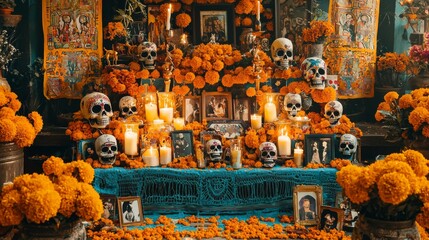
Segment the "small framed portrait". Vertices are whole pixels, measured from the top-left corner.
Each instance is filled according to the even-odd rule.
[[[320,209],[321,214],[320,215],[319,224],[319,228],[320,230],[324,230],[328,232],[333,229],[335,229],[339,231],[341,231],[343,227],[344,217],[344,210],[340,208],[335,208],[327,206],[321,206]]]
[[[202,94],[202,118],[208,121],[215,120],[225,120],[232,119],[232,97],[230,92],[205,92],[205,90]]]
[[[344,216],[343,221],[343,229],[349,231],[354,227],[358,217],[358,213],[354,208],[353,210],[352,205],[350,199],[342,193],[337,193],[335,208],[340,208],[343,212]]]
[[[309,163],[324,164],[329,164],[331,160],[335,158],[335,134],[306,134],[304,138],[305,155],[305,159],[304,164],[305,165]]]
[[[103,206],[103,210],[102,217],[105,218],[109,219],[113,221],[117,220],[117,198],[115,195],[105,194],[100,194],[100,199],[102,200]]]
[[[315,185],[298,185],[294,187],[293,197],[294,217],[296,219],[296,223],[303,225],[317,225],[319,220],[320,212],[320,207],[322,203],[322,187]]]
[[[77,159],[84,160],[88,159],[86,158],[98,159],[98,157],[95,150],[95,139],[87,139],[83,140],[79,140],[78,142],[77,155]]]
[[[251,98],[237,98],[233,99],[233,116],[234,114],[233,120],[239,120],[247,122],[250,121],[251,111]]]
[[[140,225],[144,222],[143,211],[141,202],[141,198],[138,196],[131,196],[129,197],[118,197],[119,216],[120,224],[121,227],[126,226],[136,226]]]
[[[193,16],[194,22],[193,20],[194,40],[194,44],[214,42],[222,44],[235,44],[235,29],[233,21],[234,21],[234,6],[229,4],[203,5],[194,4]]]
[[[184,157],[188,156],[193,155],[194,151],[193,150],[193,134],[192,130],[182,130],[178,131],[173,131],[171,132],[171,136],[173,148],[173,157],[175,158]]]
[[[215,121],[210,121],[207,125],[209,129],[213,129],[223,134],[224,137],[228,139],[232,139],[237,137],[243,135],[245,131],[245,127],[243,121],[239,120],[213,120]]]
[[[183,108],[182,106],[183,113],[183,117],[185,120],[185,124],[191,123],[195,121],[201,122],[201,96],[185,96],[183,102]]]

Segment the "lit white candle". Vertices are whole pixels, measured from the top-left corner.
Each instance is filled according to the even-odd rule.
[[[231,151],[231,164],[233,168],[241,168],[242,165],[241,160],[241,149],[237,147],[233,147]]]
[[[166,146],[161,146],[160,149],[160,163],[161,165],[165,165],[171,162],[172,160],[172,149],[170,147]]]
[[[159,115],[160,119],[163,119],[165,123],[172,123],[174,114],[173,108],[169,107],[165,107],[167,108],[160,108],[160,113]]]
[[[162,128],[164,124],[164,120],[162,119],[157,119],[153,120],[153,127],[158,130]]]
[[[145,104],[145,112],[146,120],[149,122],[151,122],[158,118],[158,109],[157,105],[151,102]]]
[[[279,155],[282,156],[290,156],[291,154],[291,139],[286,135],[281,135],[279,136],[278,137],[278,147]]]
[[[276,121],[277,119],[277,111],[276,106],[275,104],[271,102],[267,102],[264,106],[264,122],[270,123]]]
[[[137,133],[132,131],[133,130],[126,130],[125,134],[124,135],[124,153],[127,155],[132,156],[136,156],[138,153],[138,135]]]
[[[171,14],[172,6],[170,3],[169,6],[167,10],[167,14],[166,25],[166,29],[167,31],[170,30],[171,26],[170,24]]]
[[[182,117],[178,118],[175,118],[173,124],[175,130],[183,130],[185,125],[185,123],[184,118],[180,118]]]
[[[298,167],[302,167],[303,159],[303,149],[299,148],[295,148],[294,151],[294,162],[297,166]]]
[[[259,0],[256,0],[257,7],[256,18],[257,21],[260,21],[260,9],[261,5],[260,7],[261,4]]]
[[[160,162],[159,161],[159,154],[157,149],[151,147],[144,152],[142,157],[144,162],[146,165],[147,166],[159,166]]]
[[[251,127],[256,130],[262,128],[262,116],[257,114],[253,114],[251,117]]]

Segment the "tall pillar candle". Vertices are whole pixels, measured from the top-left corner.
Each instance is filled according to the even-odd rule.
[[[167,31],[170,30],[171,26],[171,22],[170,24],[171,18],[171,14],[172,6],[170,3],[169,6],[167,10],[166,26],[166,29]]]
[[[172,149],[170,147],[166,146],[161,146],[160,149],[160,164],[162,165],[166,165],[172,161]]]
[[[241,158],[241,149],[239,148],[234,148],[232,149],[231,150],[231,164],[233,168],[237,169],[242,167]]]
[[[278,137],[278,147],[279,155],[282,156],[290,156],[291,154],[291,139],[286,135],[282,135]]]
[[[124,135],[124,153],[129,156],[134,156],[138,155],[138,133],[131,131],[126,131]]]
[[[256,130],[262,128],[262,116],[257,114],[253,114],[251,117],[251,127]]]
[[[277,111],[276,106],[275,104],[271,102],[267,102],[264,106],[264,122],[270,123],[276,121],[277,119]]]
[[[146,119],[148,122],[152,122],[156,119],[158,119],[158,109],[157,105],[151,102],[145,104],[145,113]]]
[[[260,21],[260,12],[261,4],[259,0],[256,1],[257,6],[256,19],[258,21]]]
[[[303,149],[299,148],[295,148],[294,151],[294,162],[297,166],[298,167],[302,167],[303,165]]]
[[[165,107],[167,108],[160,108],[160,113],[159,115],[160,119],[163,119],[165,123],[169,123],[168,124],[172,123],[173,119],[174,111],[173,113],[173,108],[169,107]]]

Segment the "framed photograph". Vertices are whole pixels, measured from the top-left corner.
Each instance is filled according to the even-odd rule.
[[[208,126],[209,130],[210,128],[222,133],[225,138],[230,139],[235,138],[244,134],[245,130],[244,124],[243,121],[239,120],[213,120],[215,121],[210,121],[207,126]]]
[[[235,38],[234,15],[234,6],[230,4],[202,5],[195,4],[193,11],[193,29],[194,31],[193,36],[194,40],[194,44],[207,43],[211,41],[222,44],[231,44],[235,45]]]
[[[195,121],[201,122],[201,96],[184,96],[182,111],[183,111],[183,117],[185,120],[185,124],[191,123]]]
[[[340,208],[343,212],[344,216],[343,223],[343,229],[349,231],[354,227],[358,217],[358,213],[354,208],[353,210],[351,202],[348,197],[341,193],[337,193],[336,202],[336,208]]]
[[[307,134],[304,136],[305,158],[304,165],[311,163],[316,163],[329,164],[331,160],[335,158],[335,134]]]
[[[225,120],[232,119],[232,97],[230,92],[205,92],[205,90],[202,94],[202,118],[204,118],[208,121],[215,120]]]
[[[102,200],[103,206],[103,210],[102,217],[105,218],[112,220],[112,221],[117,220],[117,198],[115,195],[105,194],[100,194],[100,199]]]
[[[126,226],[136,226],[141,225],[144,221],[141,199],[139,196],[131,196],[129,197],[118,197],[119,216],[120,224],[121,227]]]
[[[317,225],[319,220],[320,212],[320,207],[322,203],[322,187],[315,185],[298,185],[294,187],[293,197],[294,217],[296,223],[303,225]]]
[[[321,214],[320,215],[319,224],[319,228],[320,230],[324,230],[328,232],[333,229],[335,229],[339,231],[342,231],[344,219],[344,210],[340,208],[335,208],[327,206],[321,206],[320,209]]]
[[[88,159],[86,158],[98,159],[98,157],[95,151],[95,147],[94,142],[95,144],[95,139],[86,139],[84,140],[80,140],[78,141],[77,154],[77,159],[84,160]]]
[[[233,115],[234,115],[233,119],[235,120],[239,120],[247,122],[250,121],[252,103],[250,98],[246,97],[248,98],[239,98],[233,99]]]
[[[182,130],[178,131],[173,131],[171,132],[171,136],[173,148],[173,157],[175,158],[184,157],[188,156],[193,155],[194,151],[193,150],[193,134],[192,130]]]

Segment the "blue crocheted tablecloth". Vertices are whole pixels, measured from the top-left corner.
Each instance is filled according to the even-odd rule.
[[[295,185],[318,185],[323,187],[323,204],[332,206],[335,201],[336,193],[342,191],[336,180],[336,169],[329,168],[315,169],[306,169],[277,167],[270,169],[241,169],[237,170],[217,169],[179,169],[155,167],[154,168],[128,169],[115,167],[110,169],[96,169],[93,186],[101,194],[110,194],[118,196],[141,196],[143,206],[147,210],[154,209],[168,211],[177,211],[182,210],[201,213],[238,212],[258,209],[277,208],[292,209],[293,189]]]

